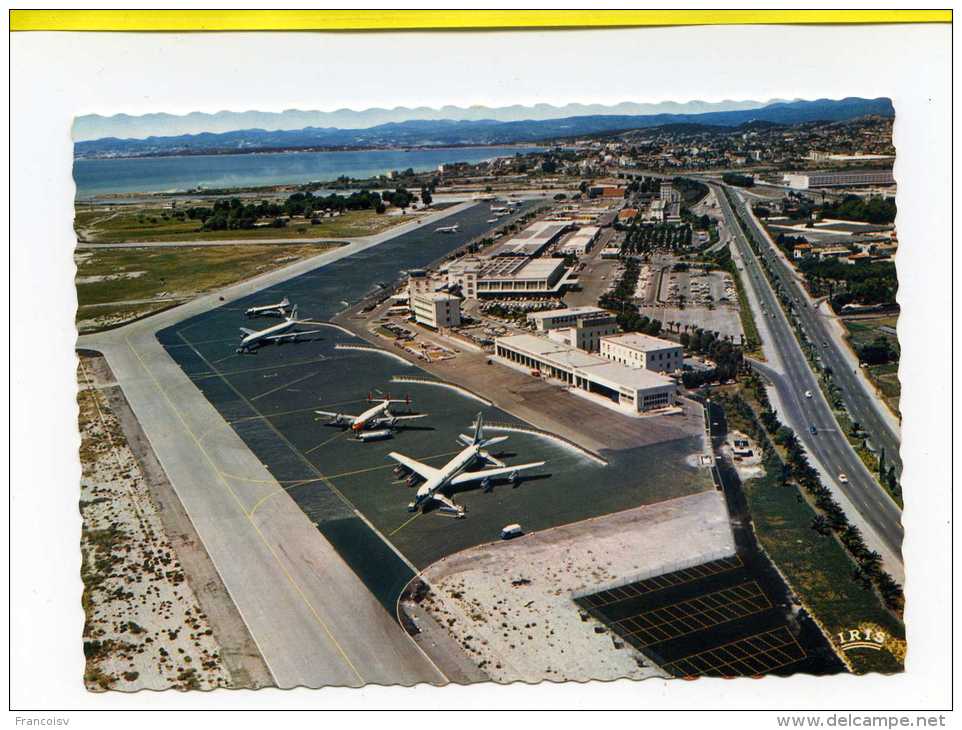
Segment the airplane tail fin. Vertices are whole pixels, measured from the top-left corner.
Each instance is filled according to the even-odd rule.
[[[291,310],[290,319],[295,320],[297,319],[298,315],[298,310],[297,305],[294,305],[292,309]]]
[[[476,419],[473,443],[478,444],[482,443],[484,438],[483,433],[483,413],[479,412]]]
[[[286,307],[290,305],[290,302],[287,296],[285,296],[280,303],[281,308],[282,307]]]

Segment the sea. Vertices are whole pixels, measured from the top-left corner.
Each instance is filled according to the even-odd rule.
[[[77,200],[123,193],[182,192],[199,188],[214,189],[233,187],[249,187],[329,181],[341,177],[365,178],[411,168],[418,173],[434,169],[439,165],[460,162],[476,163],[485,160],[539,151],[540,147],[487,146],[431,149],[263,153],[199,156],[180,156],[141,158],[76,159],[73,168]]]

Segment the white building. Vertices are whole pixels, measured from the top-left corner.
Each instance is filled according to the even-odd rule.
[[[491,257],[508,256],[527,256],[531,257],[539,255],[545,248],[559,240],[562,235],[570,229],[572,225],[570,221],[540,221],[532,224],[496,248],[490,255]]]
[[[595,226],[585,226],[568,238],[557,250],[561,255],[571,255],[582,256],[589,252],[593,246],[600,229]]]
[[[446,275],[448,286],[459,286],[465,298],[557,295],[564,287],[566,270],[563,259],[554,258],[501,257],[489,259],[474,257],[464,257],[447,265]]]
[[[578,306],[530,313],[526,316],[527,321],[534,324],[536,329],[541,333],[555,328],[568,327],[574,326],[580,320],[610,316],[607,310],[594,306]]]
[[[683,359],[683,346],[670,341],[639,333],[625,333],[601,338],[600,353],[603,357],[631,368],[645,369],[657,372],[671,373],[681,368]]]
[[[851,187],[881,185],[896,185],[892,170],[870,170],[863,171],[814,172],[806,173],[787,173],[783,175],[783,181],[785,185],[794,189],[806,189],[822,187]]]
[[[535,335],[518,335],[496,339],[494,357],[505,364],[560,381],[570,387],[606,398],[612,405],[630,412],[643,412],[673,405],[677,386],[673,380],[644,369],[629,368],[606,359]]]
[[[461,325],[460,310],[460,299],[444,292],[415,293],[411,299],[411,308],[418,323],[437,329],[455,327]]]

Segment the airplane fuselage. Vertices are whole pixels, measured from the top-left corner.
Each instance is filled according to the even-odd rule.
[[[480,447],[476,443],[466,447],[456,456],[443,467],[437,475],[420,486],[416,495],[416,504],[420,504],[448,485],[450,481],[470,466],[479,456]]]
[[[263,330],[247,335],[241,341],[240,348],[248,348],[256,344],[263,339],[275,335],[281,334],[289,330],[297,324],[296,320],[290,319]]]
[[[351,429],[356,432],[362,431],[369,425],[371,420],[387,410],[389,403],[383,402],[370,408],[361,414],[355,417],[351,425]]]

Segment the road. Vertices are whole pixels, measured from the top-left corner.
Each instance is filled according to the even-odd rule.
[[[747,210],[745,202],[737,190],[732,189],[738,202],[739,214],[748,224],[760,251],[764,252],[770,267],[783,290],[800,305],[795,307],[802,329],[808,338],[819,347],[820,356],[825,366],[831,368],[835,384],[839,387],[843,401],[849,413],[869,436],[869,440],[875,450],[884,449],[887,463],[895,465],[897,473],[901,473],[900,436],[897,427],[893,427],[892,418],[880,411],[887,407],[872,393],[868,392],[857,371],[853,371],[851,357],[842,351],[847,346],[834,336],[832,326],[812,303],[806,292],[787,262],[778,254],[773,243],[761,228],[754,216]]]
[[[115,330],[79,337],[77,347],[102,351],[164,470],[279,687],[360,686],[367,683],[388,684],[445,683],[447,679],[393,619],[279,483],[161,345],[155,332],[230,301],[380,244],[411,228],[403,227],[322,254],[201,297],[173,309]],[[432,220],[454,217],[474,205],[469,203],[445,210]]]
[[[725,196],[719,190],[718,197],[722,212],[728,222],[744,267],[743,280],[747,278],[757,300],[766,313],[764,319],[771,346],[777,356],[771,365],[752,363],[775,387],[783,417],[795,431],[834,492],[839,495],[856,511],[857,515],[846,509],[850,519],[861,527],[867,543],[882,554],[884,562],[897,581],[903,573],[901,551],[903,534],[900,509],[875,481],[842,433],[801,348],[760,263],[748,243]],[[841,472],[848,476],[848,483],[840,483],[836,477]],[[814,425],[818,433],[813,435],[809,430]],[[811,391],[812,397],[805,397],[805,391]]]

